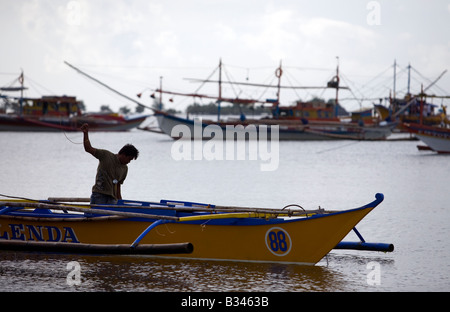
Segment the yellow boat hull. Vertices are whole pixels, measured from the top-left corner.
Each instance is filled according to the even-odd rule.
[[[160,254],[166,257],[180,257],[197,259],[263,262],[275,262],[305,264],[314,264],[318,262],[344,238],[360,220],[366,216],[375,206],[369,206],[335,213],[299,218],[287,218],[281,222],[255,222],[255,225],[247,219],[234,218],[222,223],[203,216],[201,220],[185,222],[168,222],[157,225],[142,238],[138,245],[157,244],[177,244],[186,242],[192,244],[193,248],[192,253],[168,254]],[[146,220],[120,219],[108,217],[92,218],[79,218],[71,220],[63,218],[41,218],[0,215],[0,241],[12,241],[45,244],[45,243],[74,244],[88,244],[111,245],[120,244],[131,245],[155,220]]]

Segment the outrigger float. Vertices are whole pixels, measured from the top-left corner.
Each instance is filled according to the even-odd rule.
[[[382,202],[384,198],[383,194],[376,194],[374,201],[362,207],[341,211],[328,211],[320,208],[316,210],[304,210],[301,206],[291,205],[278,209],[231,207],[180,201],[162,200],[158,202],[149,202],[122,200],[115,206],[81,204],[84,199],[52,198],[45,200],[10,199],[0,202],[0,250],[19,250],[45,252],[57,252],[81,254],[140,254],[208,260],[219,260],[261,262],[274,262],[304,264],[316,264],[333,249],[350,249],[392,252],[395,247],[391,244],[365,242],[355,227],[368,213]],[[359,236],[360,242],[342,242],[343,238],[352,230]]]

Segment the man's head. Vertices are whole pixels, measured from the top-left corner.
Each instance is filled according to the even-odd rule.
[[[119,160],[122,164],[126,165],[127,164],[133,159],[137,159],[139,154],[139,152],[134,146],[130,144],[126,144],[126,145],[122,147],[118,154]]]

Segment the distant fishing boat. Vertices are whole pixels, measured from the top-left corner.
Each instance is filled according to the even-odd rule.
[[[420,150],[428,150],[430,149],[438,153],[450,153],[450,128],[441,127],[437,126],[430,126],[412,123],[413,124],[404,124],[405,129],[406,128],[423,142],[429,148],[425,148],[421,146],[417,148]]]
[[[333,249],[353,249],[391,252],[395,247],[391,244],[366,242],[355,228],[358,222],[383,201],[383,194],[377,194],[375,200],[362,207],[341,211],[305,210],[297,205],[290,205],[280,209],[232,207],[181,201],[162,200],[158,202],[148,202],[121,200],[116,206],[99,205],[95,206],[76,204],[81,199],[53,198],[42,201],[16,199],[0,202],[0,249],[11,250],[31,250],[41,252],[52,252],[110,254],[143,254],[194,259],[259,262],[272,262],[314,265]],[[361,240],[356,242],[342,242],[343,238],[353,229]]]
[[[334,121],[293,121],[277,119],[256,119],[217,121],[201,119],[187,119],[163,112],[155,112],[160,130],[174,139],[200,139],[207,140],[217,137],[217,134],[211,135],[205,134],[204,130],[209,126],[215,126],[215,133],[220,128],[220,137],[225,139],[229,134],[226,129],[232,129],[231,134],[237,138],[247,139],[252,137],[252,132],[256,131],[256,137],[260,137],[262,128],[267,134],[267,138],[271,137],[272,126],[278,126],[278,140],[297,140],[301,141],[314,140],[385,140],[391,133],[395,125],[391,123],[384,123],[377,125],[366,125],[362,126],[354,123]],[[181,135],[177,129],[182,129],[180,126],[186,127],[188,135]],[[196,124],[200,126],[200,130],[196,130]],[[196,136],[195,133],[201,133],[200,137]]]
[[[349,88],[339,85],[339,67],[337,67],[336,76],[324,87],[289,87],[281,85],[281,78],[283,71],[281,66],[274,72],[278,80],[278,85],[266,85],[250,83],[231,83],[257,87],[277,88],[277,98],[263,101],[252,99],[230,98],[222,96],[221,85],[230,82],[222,81],[222,61],[219,65],[219,80],[209,80],[189,79],[194,81],[219,83],[219,96],[215,97],[193,93],[181,93],[158,89],[155,92],[173,95],[187,96],[197,98],[215,99],[218,104],[218,114],[217,121],[202,119],[202,128],[212,125],[218,126],[223,132],[221,137],[225,137],[227,127],[234,127],[238,125],[255,127],[257,133],[262,126],[279,126],[279,140],[384,140],[392,133],[392,129],[396,127],[396,122],[379,122],[373,118],[368,118],[360,112],[347,121],[339,117],[337,111],[339,107],[338,90]],[[309,103],[298,102],[291,106],[280,106],[279,94],[281,88],[308,89],[313,88],[318,89],[331,88],[336,89],[336,100],[334,104],[317,102]],[[259,119],[250,119],[243,115],[239,118],[223,121],[220,117],[220,107],[222,102],[242,105],[267,104],[272,105],[270,117]],[[193,131],[194,120],[159,111],[155,113],[161,131],[175,139],[181,138],[175,128],[181,124]],[[204,139],[211,138],[205,135]],[[356,115],[362,118],[354,118]]]
[[[437,105],[426,102],[422,103],[419,98],[409,95],[403,100],[395,99],[396,104],[391,106],[397,108],[388,108],[382,105],[375,104],[375,107],[380,114],[383,120],[390,120],[398,119],[399,121],[398,125],[399,129],[405,131],[403,124],[419,123],[422,118],[422,124],[431,126],[438,125],[443,122],[450,123],[446,115],[446,111],[445,107],[440,107]],[[423,104],[422,111],[424,112],[421,117],[420,111]]]
[[[81,102],[72,96],[45,96],[38,98],[27,98],[23,97],[23,92],[26,88],[23,85],[23,73],[19,79],[21,83],[21,87],[9,87],[1,88],[0,91],[21,91],[21,97],[1,96],[4,106],[0,111],[0,131],[78,131],[82,124],[89,123],[92,131],[126,131],[138,127],[148,116],[143,115],[131,117],[115,113],[81,113]]]
[[[424,88],[422,87],[421,91],[418,95],[413,95],[410,90],[411,70],[411,65],[408,65],[408,77],[407,92],[403,98],[396,98],[396,61],[394,61],[394,75],[393,94],[389,93],[389,103],[388,107],[381,104],[381,98],[380,100],[380,104],[374,104],[374,106],[380,115],[382,120],[398,120],[398,130],[402,132],[408,131],[403,125],[417,123],[430,126],[438,126],[443,123],[450,125],[450,121],[447,115],[446,106],[442,105],[440,106],[426,101],[423,97],[434,99],[448,99],[450,96],[442,96],[431,94],[425,94],[426,91],[435,85],[448,70],[445,70],[432,82]]]
[[[450,153],[450,123],[446,113],[446,107],[442,105],[442,112],[440,116],[440,123],[437,125],[430,125],[424,124],[426,114],[424,114],[425,110],[425,98],[431,96],[424,93],[423,86],[420,95],[419,93],[420,98],[419,115],[418,123],[402,123],[402,126],[419,139],[426,144],[426,147],[418,146],[418,150],[431,150],[440,153]],[[450,96],[433,96],[430,97],[445,98],[449,98]]]

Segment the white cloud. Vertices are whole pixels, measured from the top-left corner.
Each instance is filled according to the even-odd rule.
[[[290,10],[271,10],[270,12],[266,12],[257,22],[251,30],[253,31],[245,33],[242,37],[243,42],[247,47],[253,51],[258,51],[262,54],[266,54],[272,61],[276,62],[287,57],[293,50],[298,41],[298,34],[295,33],[293,14]]]
[[[179,52],[180,52],[178,36],[172,31],[162,31],[155,39],[155,43],[157,48],[161,50],[161,56],[165,58],[175,58],[179,57]]]
[[[316,40],[320,41],[327,40],[330,42],[336,42],[342,45],[346,45],[351,46],[356,44],[360,44],[368,48],[374,47],[378,38],[376,33],[364,27],[352,24],[342,21],[323,18],[310,18],[312,19],[307,19],[298,26],[302,34],[309,40]]]
[[[405,31],[407,32],[402,32],[398,35],[398,39],[403,41],[407,41],[412,39],[413,38],[413,34],[411,32]]]
[[[216,37],[226,41],[233,41],[237,39],[237,35],[234,29],[230,26],[222,22],[218,22],[215,26],[216,30]]]

